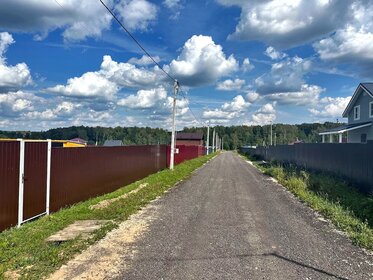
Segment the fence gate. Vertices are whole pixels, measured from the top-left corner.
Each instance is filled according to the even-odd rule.
[[[18,214],[18,227],[23,223],[38,217],[49,213],[50,187],[51,148],[51,140],[31,141],[19,139],[20,143],[19,193]]]

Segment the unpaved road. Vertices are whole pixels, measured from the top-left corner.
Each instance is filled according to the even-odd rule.
[[[281,186],[275,183],[234,153],[225,152],[196,172],[191,179],[184,182],[156,201],[97,244],[55,274],[56,279],[373,279],[373,257],[354,246],[344,235],[339,233],[327,222],[319,217],[311,210],[296,199]]]

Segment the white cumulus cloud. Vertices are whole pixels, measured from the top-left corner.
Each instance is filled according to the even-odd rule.
[[[137,95],[130,95],[125,98],[121,99],[118,101],[118,105],[127,107],[132,108],[142,108],[140,109],[152,108],[156,106],[158,106],[159,101],[165,101],[167,97],[167,93],[165,89],[161,87],[160,88],[145,90],[140,90],[135,94]]]
[[[124,24],[128,29],[134,31],[134,30],[147,31],[150,25],[155,21],[157,17],[158,9],[156,5],[148,1],[144,0],[122,0],[116,5],[115,10],[119,13]]]
[[[30,71],[26,63],[19,63],[13,66],[8,66],[6,62],[5,53],[10,45],[15,42],[11,34],[7,32],[1,32],[0,35],[0,92],[6,92],[10,90],[16,90],[28,85],[32,84],[32,80]]]
[[[216,88],[219,90],[228,91],[235,91],[239,90],[245,85],[245,81],[237,78],[237,79],[234,80],[228,79],[222,82],[218,83]]]
[[[322,98],[318,104],[314,108],[310,108],[309,111],[313,116],[324,118],[341,118],[343,112],[347,106],[351,98],[351,96],[347,97],[326,97]]]
[[[86,72],[81,76],[68,79],[66,85],[57,85],[53,87],[47,88],[46,91],[59,94],[68,96],[81,97],[91,97],[110,100],[115,96],[118,90],[118,86],[114,83],[110,81],[97,72]]]
[[[172,61],[167,69],[170,69],[171,74],[175,76],[187,86],[196,86],[209,84],[214,82],[220,78],[228,75],[237,70],[238,69],[239,64],[232,54],[227,58],[221,46],[216,44],[215,43],[210,36],[194,35],[185,43],[181,52],[177,59]]]
[[[317,0],[312,1],[306,0],[297,0],[293,1],[283,0],[253,1],[237,1],[217,0],[222,4],[228,6],[237,6],[241,8],[240,20],[234,33],[228,37],[232,39],[243,40],[259,40],[277,46],[285,48],[306,43],[327,34],[331,32],[345,22],[349,15],[348,13],[349,1],[345,1],[329,0],[331,1]]]

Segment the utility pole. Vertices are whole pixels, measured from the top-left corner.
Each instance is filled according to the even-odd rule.
[[[221,142],[222,142],[221,145],[221,149],[223,152],[223,142],[224,144],[223,140],[224,141],[222,137]]]
[[[218,133],[216,133],[216,143],[215,141],[216,150],[214,151],[218,151],[219,147],[219,143],[218,145],[219,141],[218,143],[219,139]]]
[[[275,131],[274,136],[274,146],[278,145],[277,144],[277,135]]]
[[[209,152],[209,124],[207,127],[207,135],[206,146],[207,150],[206,153],[208,156]]]
[[[270,127],[270,145],[272,146],[273,145],[273,141],[272,128],[272,122],[271,120]]]
[[[215,127],[213,130],[212,146],[212,152],[216,151],[215,150]]]
[[[174,168],[174,161],[175,143],[175,132],[176,128],[175,124],[176,112],[176,98],[179,88],[179,84],[177,80],[175,80],[174,85],[173,105],[172,127],[171,143],[170,154],[170,169],[173,170]]]

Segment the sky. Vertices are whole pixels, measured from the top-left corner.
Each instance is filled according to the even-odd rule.
[[[0,130],[28,130],[37,131],[77,125],[114,127],[119,126],[145,126],[171,129],[173,82],[163,71],[180,82],[180,91],[177,97],[176,127],[215,125],[264,125],[272,122],[293,124],[306,122],[345,121],[341,116],[359,82],[372,82],[373,64],[373,0],[209,0],[205,1],[171,0],[103,0],[130,32],[152,56],[158,65],[153,63],[124,31],[98,0],[0,0]]]

